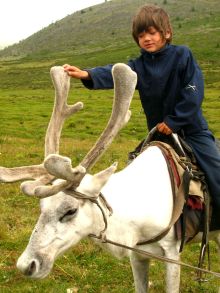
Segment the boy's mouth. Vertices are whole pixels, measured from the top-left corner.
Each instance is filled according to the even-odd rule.
[[[155,45],[151,43],[152,44],[146,44],[144,45],[145,49],[150,49]]]

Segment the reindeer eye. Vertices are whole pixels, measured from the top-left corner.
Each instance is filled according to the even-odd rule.
[[[59,218],[59,221],[63,223],[71,220],[76,213],[77,211],[77,209],[70,209],[72,210],[68,210],[64,215]]]

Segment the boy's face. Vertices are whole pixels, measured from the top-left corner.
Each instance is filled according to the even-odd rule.
[[[150,53],[152,53],[158,51],[164,47],[166,43],[166,39],[163,39],[161,34],[155,27],[151,26],[152,27],[149,27],[147,31],[144,31],[138,35],[139,46],[143,49]],[[168,32],[166,35],[166,38],[169,38],[170,34]]]

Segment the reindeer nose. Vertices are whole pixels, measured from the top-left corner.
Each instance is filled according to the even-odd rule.
[[[23,261],[18,260],[17,264],[17,268],[25,275],[31,277],[36,273],[38,264],[37,260],[33,259],[29,262],[27,263],[21,262]]]
[[[36,267],[36,261],[34,260],[33,259],[27,268],[24,272],[25,275],[28,276],[32,276],[36,270],[37,265]]]

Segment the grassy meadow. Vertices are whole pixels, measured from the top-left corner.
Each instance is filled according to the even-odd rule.
[[[65,292],[67,288],[73,288],[73,292],[86,293],[99,292],[105,293],[109,292],[122,293],[133,292],[133,286],[132,275],[128,260],[119,261],[92,244],[91,240],[85,240],[72,249],[56,262],[54,269],[47,279],[39,281],[30,280],[21,275],[17,270],[15,266],[17,259],[27,244],[31,231],[39,215],[39,207],[38,200],[22,195],[19,190],[19,183],[12,184],[1,184],[0,196],[1,200],[0,211],[0,289],[0,293],[19,292],[46,292]],[[1,112],[0,147],[0,165],[8,167],[42,163],[44,152],[44,137],[53,104],[54,92],[49,75],[49,69],[53,64],[47,64],[41,72],[36,65],[29,62],[26,71],[21,69],[26,66],[22,62],[16,66],[12,64],[8,65],[8,70],[15,71],[8,81],[8,86],[5,82],[0,90]],[[81,83],[72,80],[69,98],[69,104],[80,100],[84,102],[84,109],[71,118],[65,123],[60,146],[60,153],[71,157],[74,165],[79,163],[101,132],[108,119],[111,110],[113,91],[89,91],[81,87]],[[131,105],[132,117],[129,123],[121,132],[110,148],[97,164],[93,171],[100,170],[115,161],[119,161],[119,169],[123,168],[126,162],[127,154],[145,135],[145,119],[136,93]],[[183,288],[181,292],[217,292],[220,280],[212,277],[208,283],[198,284],[194,279],[196,274],[183,267],[181,286]],[[219,89],[208,88],[204,110],[209,118],[210,126],[219,138]],[[164,292],[164,277],[163,264],[156,262],[152,262],[151,271],[151,277],[152,283],[151,292]],[[183,256],[183,261],[197,266],[199,246],[194,245],[185,249]],[[212,270],[219,271],[219,262],[215,245],[213,243],[211,248]],[[1,68],[1,77],[6,73]],[[31,78],[27,84],[27,76]]]
[[[49,72],[52,66],[67,63],[82,67],[89,67],[108,63],[125,62],[132,57],[137,56],[139,51],[131,41],[125,42],[120,42],[118,48],[116,41],[114,46],[101,49],[101,39],[99,44],[88,52],[88,47],[84,51],[68,50],[48,54],[46,51],[20,58],[8,58],[0,59],[0,165],[8,167],[37,164],[42,162],[44,154],[44,136],[53,106],[54,91]],[[57,260],[52,272],[45,280],[36,281],[25,278],[16,268],[16,261],[26,246],[32,230],[39,214],[39,203],[37,199],[28,197],[20,193],[19,183],[7,184],[0,184],[0,293],[9,293],[13,292],[26,293],[57,293],[66,292],[66,288],[72,288],[72,292],[79,293],[134,293],[132,274],[128,259],[117,260],[86,239]],[[205,80],[205,97],[203,105],[203,111],[215,136],[220,138],[220,38],[219,31],[220,23],[218,1],[210,1],[217,3],[216,9],[208,10],[207,5],[208,1],[200,1],[203,5],[200,11],[196,6],[199,1],[190,1],[190,13],[185,10],[178,11],[175,2],[168,0],[166,5],[167,9],[173,9],[174,28],[179,30],[174,37],[174,42],[178,44],[185,44],[191,47],[203,71]],[[79,81],[72,81],[69,96],[69,104],[79,101],[84,102],[84,109],[65,122],[62,134],[60,148],[60,154],[72,157],[73,165],[77,165],[96,140],[103,129],[110,115],[112,103],[113,91],[90,91],[84,88]],[[127,126],[123,129],[107,151],[92,170],[94,172],[104,169],[115,161],[119,162],[119,170],[125,166],[128,152],[134,149],[137,143],[146,136],[145,118],[136,92],[131,105],[132,116]],[[181,293],[216,293],[220,284],[220,279],[207,275],[208,282],[199,284],[195,279],[195,272],[182,267],[181,288]],[[150,293],[164,292],[164,264],[154,261],[151,265],[150,279],[152,283]],[[197,266],[199,251],[199,245],[195,244],[185,248],[181,261]],[[211,243],[211,270],[220,271],[219,261],[216,244]],[[194,17],[185,18],[188,12]],[[111,38],[117,38],[115,33]]]

